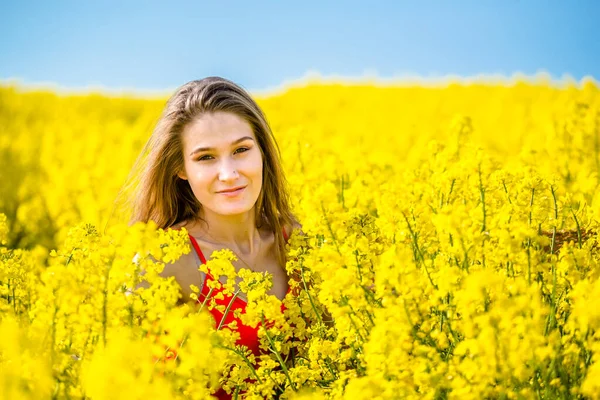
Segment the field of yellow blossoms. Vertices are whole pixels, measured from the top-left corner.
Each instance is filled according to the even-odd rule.
[[[301,277],[296,296],[287,296],[283,315],[279,300],[266,294],[270,277],[242,270],[249,305],[243,320],[250,325],[269,320],[259,332],[266,353],[258,358],[234,345],[235,335],[225,325],[217,331],[207,310],[212,303],[176,305],[178,290],[172,280],[158,276],[164,264],[191,250],[185,231],[158,231],[151,223],[126,227],[116,197],[167,99],[141,99],[96,94],[68,96],[5,85],[0,88],[0,399],[207,399],[221,387],[239,399],[600,399],[600,89],[593,80],[574,83],[536,79],[511,82],[451,83],[435,86],[382,86],[353,84],[314,83],[259,99],[279,142],[295,209],[305,235],[294,234],[289,243],[288,271]],[[212,272],[234,277],[229,252],[215,253],[209,262]],[[153,286],[135,290],[142,268]]]

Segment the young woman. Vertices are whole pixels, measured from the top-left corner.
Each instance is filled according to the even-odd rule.
[[[163,276],[173,276],[180,286],[183,301],[190,299],[192,284],[202,289],[200,297],[209,295],[205,282],[216,277],[199,272],[198,268],[214,250],[229,248],[237,257],[234,267],[269,272],[273,277],[272,294],[282,300],[288,291],[288,278],[285,268],[285,243],[292,230],[299,226],[290,208],[289,199],[277,144],[263,112],[246,91],[231,81],[218,77],[209,77],[204,79],[192,81],[179,88],[169,100],[142,154],[139,188],[134,198],[134,212],[131,222],[154,220],[160,228],[187,228],[193,251],[173,263],[165,266]],[[258,352],[257,329],[245,326],[238,321],[241,338],[239,342]],[[244,308],[245,299],[235,299],[231,315],[235,308]],[[222,315],[214,309],[215,323],[219,323]],[[221,302],[227,304],[228,298]]]

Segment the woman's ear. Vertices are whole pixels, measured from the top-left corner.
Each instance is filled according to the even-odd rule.
[[[177,173],[177,176],[183,180],[187,180],[187,176],[185,175],[185,171],[181,171]]]

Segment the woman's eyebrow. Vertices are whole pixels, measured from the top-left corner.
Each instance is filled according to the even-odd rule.
[[[195,149],[190,153],[190,157],[197,153],[201,152],[214,150],[214,148],[208,147],[199,147]],[[246,140],[250,140],[254,141],[253,137],[248,136],[244,136],[244,137],[238,139],[232,142],[232,146],[237,144]]]

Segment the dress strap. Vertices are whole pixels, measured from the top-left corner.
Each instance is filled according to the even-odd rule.
[[[192,243],[193,246],[200,259],[203,264],[206,264],[206,260],[195,238],[190,234],[188,234]]]

